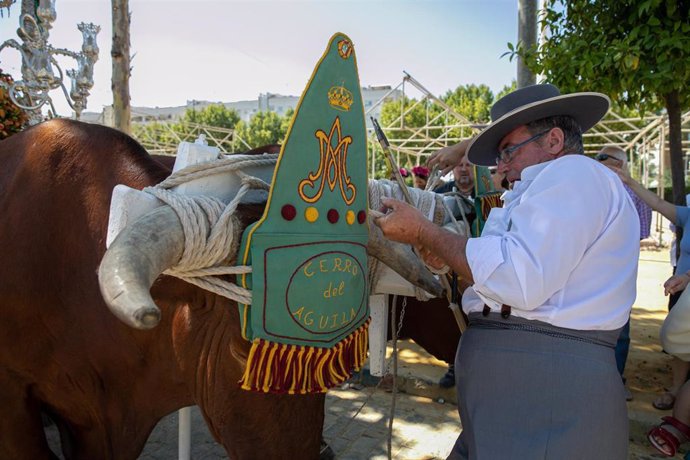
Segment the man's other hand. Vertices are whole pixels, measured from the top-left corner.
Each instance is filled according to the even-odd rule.
[[[437,167],[440,171],[442,176],[451,171],[454,167],[458,165],[466,153],[467,148],[471,142],[472,138],[464,140],[457,144],[441,148],[441,149],[433,153],[428,159],[426,165],[431,169]]]

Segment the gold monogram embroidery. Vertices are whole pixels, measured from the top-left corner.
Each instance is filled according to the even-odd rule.
[[[352,136],[342,137],[340,120],[337,116],[333,123],[329,134],[320,129],[316,131],[315,136],[320,142],[320,162],[316,173],[310,172],[307,179],[300,181],[298,188],[299,195],[306,203],[313,203],[319,200],[322,195],[326,181],[331,192],[334,190],[337,182],[343,199],[347,205],[352,204],[356,196],[356,189],[347,173],[346,161],[348,148],[352,141]],[[308,185],[313,191],[317,180],[321,181],[314,196],[308,196],[304,190]]]

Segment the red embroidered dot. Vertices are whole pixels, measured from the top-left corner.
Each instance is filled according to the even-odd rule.
[[[327,214],[327,218],[329,222],[333,224],[337,222],[339,219],[339,213],[334,209],[330,209]]]
[[[285,204],[281,209],[281,214],[284,219],[290,221],[294,219],[296,215],[296,210],[294,206],[289,204]]]
[[[363,224],[366,220],[366,213],[364,210],[360,210],[357,215],[357,219],[360,224]]]

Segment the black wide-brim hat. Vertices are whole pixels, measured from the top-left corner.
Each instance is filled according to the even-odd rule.
[[[468,159],[472,164],[484,166],[495,166],[498,155],[498,147],[500,142],[505,136],[518,127],[540,119],[556,116],[570,116],[574,118],[581,128],[583,133],[593,127],[608,111],[610,104],[609,98],[604,94],[593,92],[581,92],[562,95],[556,87],[550,84],[538,84],[525,87],[510,93],[497,101],[491,108],[491,116],[492,122],[473,139],[467,149]]]

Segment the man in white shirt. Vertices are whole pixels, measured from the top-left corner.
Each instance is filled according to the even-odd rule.
[[[608,97],[597,93],[561,94],[553,85],[534,85],[510,93],[492,106],[492,123],[469,143],[466,154],[472,163],[486,166],[495,165],[514,187],[504,194],[504,208],[493,208],[480,238],[467,239],[436,227],[413,208],[395,200],[383,200],[390,212],[376,220],[388,238],[416,246],[431,266],[449,265],[473,286],[463,294],[463,308],[471,324],[461,339],[456,358],[458,402],[463,431],[448,459],[561,459],[578,458],[627,459],[628,425],[623,386],[616,367],[613,347],[634,302],[639,245],[637,213],[619,178],[607,168],[582,154],[582,133],[598,122],[609,109]]]

